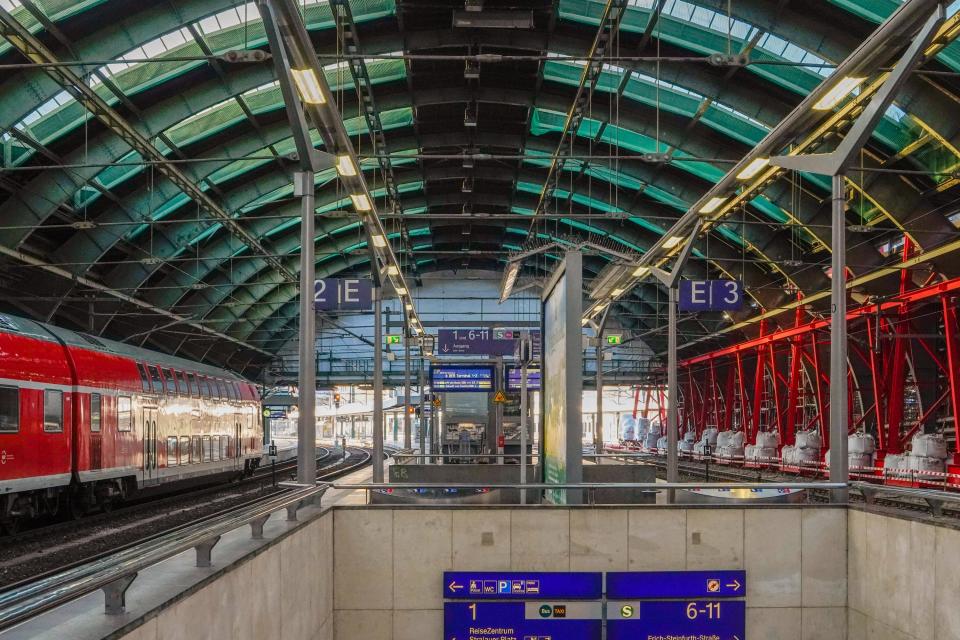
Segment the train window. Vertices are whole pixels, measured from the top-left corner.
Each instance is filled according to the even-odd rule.
[[[207,462],[212,460],[211,441],[210,436],[203,436],[202,439],[203,457],[203,461]]]
[[[63,392],[58,390],[44,390],[44,432],[63,432]]]
[[[150,380],[147,373],[146,368],[143,363],[136,363],[141,380],[142,386],[142,390],[145,392],[151,392],[151,387]]]
[[[128,432],[132,430],[133,426],[133,418],[131,398],[126,396],[118,396],[117,401],[117,416],[118,414],[117,428],[118,432]]]
[[[205,398],[210,398],[210,391],[207,382],[206,377],[198,375],[198,383],[200,388],[201,396]]]
[[[193,436],[192,441],[192,451],[191,458],[193,463],[200,463],[202,459],[201,440],[199,436]]]
[[[214,435],[211,439],[212,460],[216,461],[220,459],[220,454],[219,437]]]
[[[185,396],[189,396],[189,389],[187,385],[184,373],[181,371],[174,371],[176,378],[177,386],[180,394]]]
[[[219,394],[221,399],[228,399],[228,397],[223,380],[217,378],[216,383],[218,387]]]
[[[195,374],[191,373],[186,374],[190,390],[191,395],[194,397],[199,397],[200,393],[199,388]]]
[[[180,438],[179,454],[180,452],[180,464],[185,465],[190,463],[191,443],[190,437],[184,436]]]
[[[169,395],[173,395],[177,394],[177,389],[173,369],[168,369],[163,371],[164,375],[166,384],[166,390]]]
[[[150,375],[152,390],[154,394],[163,394],[164,389],[163,386],[163,382],[159,370],[156,366],[150,365],[149,364],[148,369]]]
[[[168,437],[166,446],[167,448],[167,467],[177,466],[179,458],[179,439],[175,436]]]
[[[91,393],[90,400],[90,428],[91,432],[97,433],[101,431],[101,412],[102,398],[101,394],[95,393]]]
[[[16,433],[19,429],[19,388],[10,386],[0,386],[0,433]]]
[[[229,437],[227,436],[221,436],[220,441],[220,455],[221,459],[228,459],[228,455]]]
[[[228,380],[223,383],[227,396],[232,400],[237,400],[237,397],[231,381]]]

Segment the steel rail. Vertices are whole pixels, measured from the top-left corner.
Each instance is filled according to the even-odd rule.
[[[97,560],[22,588],[0,594],[0,631],[103,588],[106,595],[106,612],[110,614],[123,613],[125,592],[140,571],[193,548],[197,549],[197,566],[209,566],[209,554],[221,536],[248,524],[252,525],[254,538],[262,536],[262,526],[272,514],[286,508],[289,520],[296,520],[296,510],[320,497],[330,485],[322,484],[304,488],[298,487],[292,492],[250,508],[184,529],[172,534],[128,549],[101,560]]]

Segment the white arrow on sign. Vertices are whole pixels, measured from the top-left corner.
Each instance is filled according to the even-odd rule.
[[[453,592],[455,592],[463,588],[463,584],[462,586],[454,581],[450,581],[452,582],[448,585],[448,588]]]
[[[738,591],[742,585],[740,584],[738,580],[734,579],[732,583],[729,583],[724,586],[731,587],[734,591]]]

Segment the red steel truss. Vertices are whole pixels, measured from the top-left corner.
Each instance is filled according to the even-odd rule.
[[[851,309],[847,314],[850,342],[846,383],[849,396],[848,432],[864,431],[875,435],[879,457],[904,452],[916,432],[943,432],[953,451],[952,465],[960,465],[960,442],[955,425],[960,424],[960,317],[958,310],[960,278],[954,279],[914,286],[908,272],[903,271],[897,295]],[[802,306],[795,311],[792,326],[771,332],[767,321],[760,321],[758,336],[681,362],[680,377],[684,401],[681,413],[681,431],[694,431],[698,438],[705,428],[743,429],[747,443],[755,443],[759,430],[777,432],[780,447],[794,444],[798,430],[815,430],[822,436],[824,453],[829,446],[829,370],[821,364],[829,361],[829,317],[812,318]],[[905,259],[911,249],[908,241],[904,248]]]

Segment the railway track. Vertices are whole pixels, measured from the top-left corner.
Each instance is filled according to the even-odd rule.
[[[772,472],[760,469],[749,470],[713,463],[708,466],[703,461],[681,460],[678,466],[681,478],[700,481],[759,482],[788,482],[797,481],[798,476]],[[914,515],[921,514],[931,517],[943,517],[951,519],[960,519],[960,510],[944,507],[941,516],[937,516],[929,504],[921,499],[912,500],[899,497],[891,497],[875,496],[867,508],[889,514]],[[830,492],[826,490],[807,490],[811,502],[826,503],[830,501]],[[659,477],[666,477],[666,461],[652,456],[644,462],[656,465]],[[866,505],[866,499],[860,491],[852,489],[849,498],[850,502]]]
[[[210,500],[213,490],[196,491],[146,503],[107,514],[98,514],[99,518],[58,524],[55,529],[47,527],[6,539],[0,554],[0,588],[7,592],[43,578],[115,553],[197,523],[216,518],[238,509],[255,505],[289,490],[262,485],[263,475],[246,479],[244,492]],[[372,454],[365,449],[348,447],[346,458],[333,460],[329,450],[320,459],[327,462],[318,470],[317,479],[327,481],[336,479],[369,464]],[[295,462],[285,465],[285,474],[295,467]],[[230,487],[217,487],[222,492],[237,487],[236,483]],[[281,475],[278,464],[278,481],[288,479]]]

